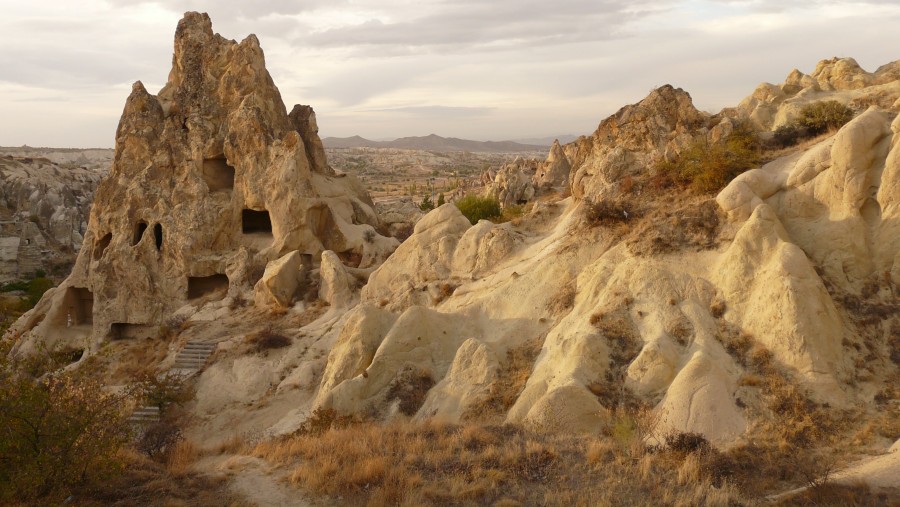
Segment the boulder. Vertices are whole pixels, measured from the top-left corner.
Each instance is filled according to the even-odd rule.
[[[300,254],[297,250],[267,264],[264,275],[254,287],[254,299],[256,304],[263,307],[272,305],[276,306],[287,307],[291,305],[303,277],[303,267]]]

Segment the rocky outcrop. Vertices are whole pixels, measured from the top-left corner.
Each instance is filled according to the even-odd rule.
[[[571,166],[563,148],[560,144],[558,140],[555,140],[544,163],[537,169],[533,178],[533,183],[538,192],[553,189],[562,189],[568,187]]]
[[[883,66],[873,73],[866,72],[853,58],[834,58],[819,62],[810,76],[796,69],[789,74],[781,85],[762,83],[734,109],[737,117],[749,119],[756,128],[763,130],[772,130],[797,118],[804,106],[819,101],[834,100],[861,111],[872,105],[895,109],[894,103],[900,98],[900,74],[898,61]]]
[[[33,150],[7,150],[3,152],[17,155],[0,155],[0,243],[0,281],[30,278],[38,270],[50,273],[59,271],[68,272],[82,243],[87,227],[88,214],[95,190],[107,168],[91,164],[86,157],[81,159],[87,166],[77,166],[72,162],[61,164],[38,155],[43,153]],[[32,154],[36,156],[21,156],[22,153]]]
[[[487,188],[487,195],[497,199],[503,208],[523,204],[533,199],[535,195],[535,185],[533,180],[538,172],[540,164],[537,160],[518,157],[512,162],[500,166]]]
[[[667,85],[655,90],[639,103],[627,106],[603,121],[591,137],[577,139],[572,148],[564,150],[572,167],[571,182],[572,195],[577,198],[595,201],[608,197],[616,190],[616,186],[625,176],[648,172],[654,163],[663,158],[672,156],[692,141],[695,135],[703,128],[708,116],[694,108],[690,95],[683,90]]]
[[[312,109],[299,105],[290,116],[265,66],[264,54],[254,34],[237,43],[215,34],[206,14],[186,13],[176,29],[173,66],[167,83],[157,95],[150,94],[140,82],[134,83],[116,133],[116,150],[112,169],[97,190],[83,246],[71,275],[21,322],[21,331],[44,337],[53,336],[55,327],[65,326],[68,313],[82,314],[83,340],[89,345],[105,340],[115,329],[158,325],[181,306],[251,291],[251,286],[237,286],[238,281],[254,282],[247,271],[261,271],[267,263],[288,255],[308,265],[317,265],[323,250],[335,251],[359,268],[379,265],[398,243],[377,233],[378,219],[365,189],[351,176],[335,175],[327,166]],[[278,282],[272,295],[281,305],[289,303],[288,285]]]
[[[637,255],[616,238],[618,229],[578,227],[583,201],[615,195],[617,182],[702,135],[712,143],[726,140],[740,120],[723,114],[713,122],[692,108],[686,93],[667,87],[603,122],[597,133],[553,150],[572,166],[573,196],[541,211],[551,216],[524,226],[483,222],[470,227],[454,209],[438,208],[421,219],[413,235],[374,273],[362,292],[362,302],[385,313],[377,340],[354,324],[342,333],[343,348],[333,350],[328,363],[353,364],[356,374],[321,385],[315,405],[398,418],[396,389],[416,379],[433,386],[413,416],[459,420],[492,406],[491,396],[514,375],[528,375],[512,406],[499,415],[505,420],[538,428],[593,433],[609,425],[610,411],[628,395],[653,404],[660,420],[657,432],[698,431],[718,445],[730,445],[755,428],[766,394],[750,384],[758,361],[768,361],[814,399],[837,408],[868,403],[897,369],[883,353],[900,324],[896,310],[900,251],[897,196],[899,120],[891,113],[874,107],[819,144],[738,176],[716,199],[729,218],[718,248],[661,255]],[[540,348],[523,367],[519,351],[531,346]],[[362,349],[370,359],[355,364],[346,351]],[[784,89],[760,88],[759,98],[782,96]],[[812,87],[813,77],[794,75],[791,82]],[[869,360],[871,375],[853,370]]]

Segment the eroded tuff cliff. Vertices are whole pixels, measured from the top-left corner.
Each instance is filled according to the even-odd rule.
[[[381,262],[397,243],[374,232],[379,222],[367,193],[353,177],[336,176],[326,163],[313,111],[308,106],[297,106],[289,115],[265,66],[263,53],[254,34],[238,43],[214,34],[207,14],[187,13],[175,33],[173,64],[167,83],[157,95],[150,94],[139,81],[132,86],[116,134],[116,152],[110,173],[98,187],[81,251],[71,275],[20,322],[19,331],[40,340],[74,342],[90,349],[110,338],[150,335],[177,309],[199,298],[221,299],[247,293],[259,279],[267,263],[294,252],[300,262],[288,277],[297,291],[314,294],[317,281],[312,274],[324,249],[337,252],[356,267],[366,268]],[[290,304],[294,293],[281,297],[281,304]],[[271,284],[262,283],[257,292],[271,290]]]
[[[96,343],[113,334],[137,349],[155,344],[136,332],[173,314],[187,319],[158,365],[160,372],[177,363],[177,349],[189,339],[218,345],[212,362],[196,377],[197,399],[189,408],[199,419],[191,431],[198,439],[243,434],[278,434],[296,430],[317,407],[379,419],[503,420],[544,429],[597,433],[608,429],[613,411],[638,404],[650,406],[660,419],[659,431],[698,431],[720,446],[759,436],[782,421],[776,391],[798,388],[791,400],[820,415],[853,407],[860,418],[896,414],[900,323],[900,244],[897,240],[900,140],[896,106],[875,104],[837,132],[735,179],[716,199],[647,183],[656,163],[701,136],[713,141],[727,137],[740,111],[713,117],[695,110],[687,93],[668,85],[603,121],[595,134],[552,149],[553,181],[571,189],[571,196],[543,199],[516,222],[472,224],[450,203],[426,214],[401,246],[375,233],[376,220],[363,190],[349,178],[336,178],[324,163],[311,110],[300,108],[288,115],[266,71],[254,36],[238,44],[214,35],[205,15],[188,14],[179,25],[170,83],[155,97],[136,84],[118,130],[116,160],[110,176],[100,187],[81,254],[72,276],[17,325],[30,336]],[[629,194],[632,214],[599,217],[592,205]],[[287,337],[284,346],[260,351],[246,338],[261,328]],[[313,296],[328,304],[293,304],[297,298]],[[83,338],[66,326],[66,315],[73,315]],[[254,287],[251,272],[266,269]],[[875,94],[893,82],[868,86]]]
[[[793,96],[808,94],[804,102],[835,99],[857,107],[857,117],[837,132],[738,177],[712,202],[646,184],[661,159],[671,157],[701,135],[711,143],[730,136],[735,122],[758,117],[759,107],[742,107],[713,116],[695,110],[686,92],[667,86],[603,121],[596,132],[561,148],[570,167],[571,198],[538,202],[531,213],[516,223],[470,225],[451,204],[431,212],[418,223],[414,234],[371,276],[333,349],[313,406],[392,416],[397,409],[396,386],[424,377],[435,383],[414,417],[457,420],[484,414],[540,427],[592,432],[604,427],[611,411],[633,395],[654,405],[664,429],[699,432],[723,446],[759,432],[765,421],[781,417],[766,407],[773,387],[758,384],[759,372],[778,372],[820,404],[884,414],[897,413],[898,349],[900,343],[900,244],[897,240],[900,134],[895,95],[885,96],[900,85],[890,65],[871,75],[841,59],[822,62],[812,77]],[[633,204],[632,216],[599,226],[590,221],[592,203],[624,198]],[[534,358],[525,368],[528,380],[511,405],[498,404],[497,387],[519,372],[522,357]],[[773,117],[789,117],[796,103],[773,103]],[[522,179],[498,195],[525,195]],[[513,166],[501,178],[509,183],[518,177]]]
[[[67,274],[82,244],[87,225],[87,218],[97,185],[108,169],[109,150],[45,150],[26,148],[5,148],[0,151],[0,245],[0,281],[25,280],[40,271],[56,276]]]

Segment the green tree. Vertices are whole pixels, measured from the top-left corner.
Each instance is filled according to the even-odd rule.
[[[804,106],[797,121],[798,125],[806,128],[811,135],[817,135],[831,130],[835,130],[847,123],[853,118],[853,111],[848,107],[834,100],[822,101]]]
[[[444,193],[440,193],[438,196],[438,198],[436,206],[439,207],[445,204],[446,203]]]
[[[463,214],[473,225],[482,219],[490,219],[499,217],[501,214],[501,210],[499,202],[496,198],[479,196],[470,194],[454,202],[457,207]]]
[[[419,204],[419,208],[423,211],[428,211],[434,209],[435,206],[430,196],[426,194],[423,198],[422,202]]]

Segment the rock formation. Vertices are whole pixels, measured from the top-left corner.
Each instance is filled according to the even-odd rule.
[[[597,131],[565,146],[554,144],[548,162],[516,161],[496,173],[496,195],[508,206],[567,181],[572,195],[537,202],[523,219],[498,225],[484,220],[473,226],[452,203],[440,206],[422,217],[402,245],[375,232],[379,221],[363,188],[353,178],[334,174],[326,164],[312,110],[299,105],[289,116],[267,71],[255,36],[237,44],[214,34],[207,16],[189,12],[178,26],[170,82],[155,96],[136,83],[118,127],[114,167],[99,188],[73,274],[15,326],[31,345],[38,337],[94,345],[116,336],[140,341],[141,331],[174,315],[188,319],[185,333],[217,343],[215,362],[197,375],[197,414],[204,434],[282,434],[296,430],[317,408],[387,420],[407,418],[509,422],[542,429],[601,434],[621,408],[643,403],[659,416],[658,432],[699,432],[720,447],[759,436],[761,422],[779,417],[769,381],[782,380],[808,405],[834,411],[854,406],[877,413],[896,409],[897,350],[900,321],[900,125],[895,109],[880,107],[879,93],[898,85],[894,65],[868,76],[848,62],[824,62],[811,77],[793,74],[786,86],[758,88],[757,103],[712,117],[694,109],[689,94],[667,85],[602,121]],[[591,205],[620,195],[625,178],[646,175],[656,163],[702,136],[716,143],[728,138],[736,123],[782,95],[828,98],[851,92],[860,100],[874,97],[872,106],[828,138],[740,175],[713,199],[673,188],[648,195],[670,214],[627,217],[610,225],[591,220]],[[666,251],[642,247],[660,218],[678,218],[675,229],[698,229],[709,236],[703,243],[672,243]],[[278,350],[250,350],[246,333],[277,326],[285,335]],[[159,368],[175,361],[171,350]],[[254,307],[225,304],[243,299]]]
[[[487,188],[487,194],[500,202],[501,207],[508,207],[526,203],[534,198],[535,192],[534,178],[541,163],[532,159],[527,160],[517,157],[512,163],[504,164],[498,168],[494,177]]]
[[[804,106],[810,103],[823,100],[834,100],[857,109],[864,109],[871,105],[876,105],[883,109],[898,109],[896,103],[900,97],[900,73],[897,61],[883,66],[873,73],[865,72],[853,58],[835,58],[819,62],[812,74],[808,75],[794,69],[781,85],[762,83],[734,109],[739,117],[749,119],[758,129],[771,130],[796,118]]]
[[[728,221],[711,248],[647,256],[629,247],[643,235],[641,227],[630,226],[633,240],[621,241],[614,229],[585,227],[581,218],[584,203],[617,196],[622,179],[652,171],[653,162],[675,153],[700,135],[715,143],[727,139],[739,119],[728,113],[713,118],[695,110],[686,92],[666,86],[603,121],[597,131],[568,145],[554,146],[551,158],[566,157],[573,197],[536,209],[518,226],[485,222],[472,226],[450,205],[432,211],[419,222],[413,235],[371,276],[330,357],[313,406],[397,417],[398,400],[390,395],[413,375],[434,385],[414,416],[460,420],[491,405],[491,390],[524,350],[539,350],[514,404],[497,415],[506,420],[544,428],[594,432],[604,427],[622,391],[652,402],[661,418],[660,430],[696,431],[720,445],[732,444],[753,428],[764,393],[741,380],[753,372],[747,353],[769,357],[815,399],[839,408],[869,402],[896,374],[898,365],[885,354],[900,332],[900,248],[896,201],[899,124],[895,112],[874,106],[828,139],[739,176],[716,198]],[[876,95],[899,84],[863,78],[851,67],[824,62],[812,77],[794,76],[791,83],[823,89],[817,97],[822,101],[864,82],[858,99]],[[525,164],[520,161],[499,171],[494,181],[511,181]],[[378,322],[377,332],[361,332],[367,319]],[[784,92],[761,86],[771,97]],[[869,367],[859,370],[868,349]]]
[[[95,190],[106,168],[93,165],[83,155],[61,164],[41,156],[45,154],[35,150],[5,149],[0,161],[0,227],[0,282],[30,278],[37,271],[52,273],[59,270],[67,272],[82,244],[87,227],[87,218]],[[72,149],[71,155],[79,153]],[[74,163],[85,163],[81,167]],[[32,156],[22,156],[23,152]]]
[[[308,106],[297,106],[289,116],[265,65],[259,42],[252,34],[238,44],[214,33],[207,15],[188,12],[177,27],[172,69],[167,83],[157,95],[150,94],[140,82],[135,83],[126,103],[116,134],[116,151],[112,169],[97,190],[82,248],[71,275],[22,320],[20,331],[48,340],[75,331],[66,327],[74,319],[78,337],[66,337],[90,346],[134,329],[157,327],[179,307],[204,298],[220,299],[248,292],[268,262],[290,254],[309,273],[327,249],[364,268],[379,264],[396,246],[396,240],[377,235],[378,218],[364,189],[353,177],[336,176],[326,164],[314,114]],[[289,305],[293,295],[283,283],[271,300]],[[297,262],[286,264],[299,272]],[[300,272],[278,278],[300,277]]]

